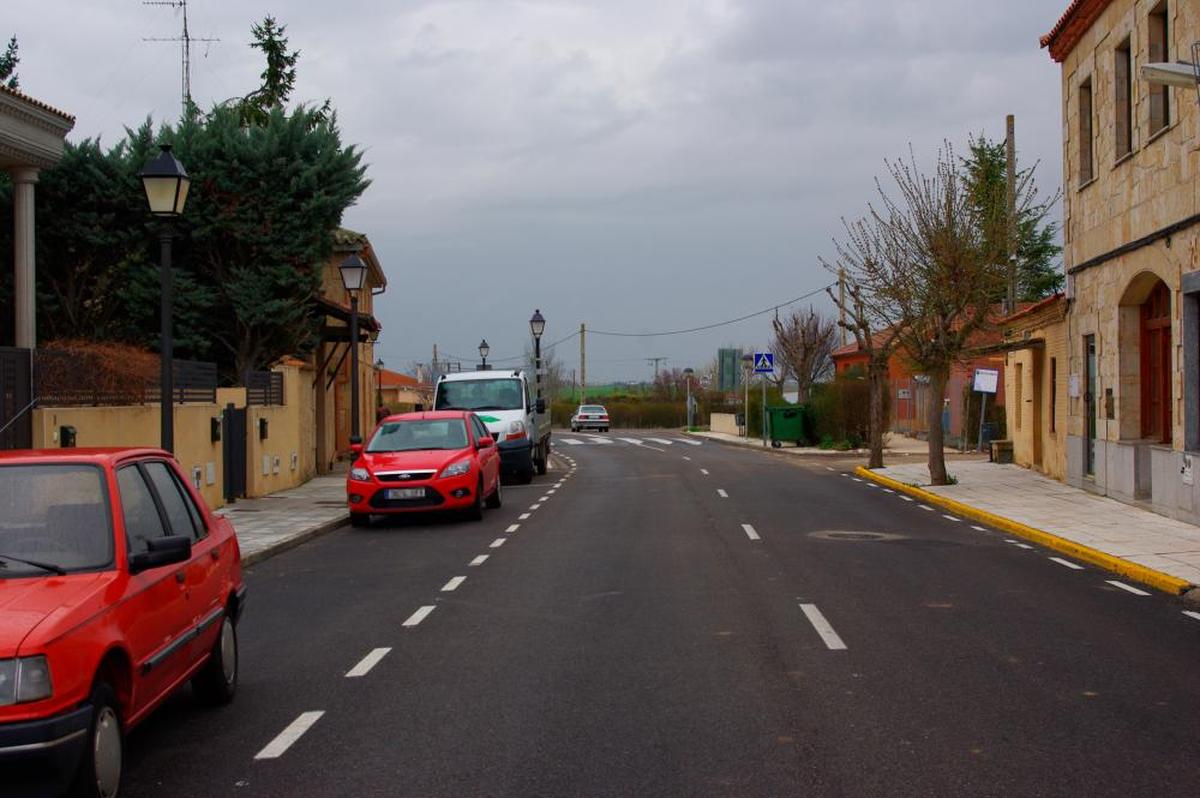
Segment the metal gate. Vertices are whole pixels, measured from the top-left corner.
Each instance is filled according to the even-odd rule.
[[[31,355],[30,350],[21,348],[0,347],[0,449],[24,449],[32,447],[32,412]]]
[[[246,495],[247,479],[247,412],[245,408],[237,408],[230,402],[222,412],[223,487],[224,498],[228,503]]]

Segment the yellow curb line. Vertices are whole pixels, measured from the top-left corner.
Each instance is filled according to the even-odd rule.
[[[857,475],[952,511],[956,514],[985,523],[1044,546],[1174,595],[1181,595],[1196,586],[1188,581],[1053,534],[965,504],[879,474],[863,466],[854,469]]]

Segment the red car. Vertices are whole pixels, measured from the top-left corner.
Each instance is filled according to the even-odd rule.
[[[58,793],[70,788],[76,795],[113,796],[120,786],[125,735],[175,690],[190,680],[199,699],[218,705],[232,700],[238,678],[237,623],[245,603],[239,548],[231,523],[212,514],[167,452],[150,449],[60,449],[0,453],[0,794]]]
[[[380,423],[365,446],[354,445],[355,458],[347,480],[347,493],[352,525],[367,526],[372,514],[390,514],[428,511],[463,510],[474,520],[482,520],[484,503],[493,508],[501,507],[500,457],[494,440],[481,420],[473,412],[456,410],[412,413],[390,416]]]

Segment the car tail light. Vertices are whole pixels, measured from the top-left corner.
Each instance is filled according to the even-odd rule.
[[[505,436],[505,440],[507,441],[524,439],[528,436],[524,431],[516,433],[510,433]]]

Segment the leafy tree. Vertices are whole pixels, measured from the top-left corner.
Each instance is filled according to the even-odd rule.
[[[20,60],[18,53],[18,40],[14,34],[10,39],[3,54],[0,58],[0,83],[4,83],[9,88],[15,90],[19,88],[19,80],[16,70]]]
[[[1057,244],[1058,225],[1048,218],[1059,198],[1059,194],[1040,200],[1035,180],[1036,165],[1027,169],[1018,169],[1016,175],[1017,301],[1037,301],[1062,289],[1064,278],[1058,263],[1062,248]],[[982,231],[985,256],[994,263],[1005,264],[1008,257],[1009,217],[1007,200],[1006,141],[990,141],[985,135],[981,134],[969,143],[970,155],[962,159],[961,164],[971,201]]]

